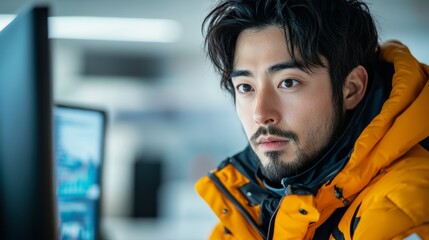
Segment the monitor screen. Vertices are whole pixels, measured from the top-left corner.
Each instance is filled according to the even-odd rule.
[[[15,19],[0,32],[0,239],[4,240],[37,239],[56,239],[57,221],[54,180],[52,137],[52,87],[50,73],[50,56],[48,36],[48,7],[32,7],[21,11]]]
[[[56,106],[54,110],[54,123],[55,145],[57,180],[57,196],[61,227],[60,235],[62,240],[74,239],[85,240],[91,240],[98,239],[100,219],[101,177],[101,168],[103,160],[104,141],[105,131],[105,112],[98,110],[65,106]]]

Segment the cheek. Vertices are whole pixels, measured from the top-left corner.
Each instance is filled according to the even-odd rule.
[[[253,120],[250,109],[250,106],[245,106],[247,105],[239,102],[236,102],[235,106],[237,115],[245,131],[245,132],[249,139],[253,133]]]
[[[313,95],[305,98],[305,100],[302,99],[293,108],[289,108],[290,114],[286,115],[287,120],[290,129],[296,132],[302,143],[308,142],[308,137],[312,134],[314,138],[314,132],[325,135],[327,134],[325,129],[329,129],[330,123],[332,119],[333,110],[333,106],[330,98],[325,98]]]

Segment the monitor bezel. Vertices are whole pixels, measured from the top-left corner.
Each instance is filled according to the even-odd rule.
[[[1,207],[0,222],[0,238],[13,239],[56,239],[57,235],[57,217],[55,196],[52,142],[52,108],[53,104],[52,95],[51,67],[50,56],[50,43],[48,39],[48,23],[49,9],[47,5],[31,5],[19,11],[16,18],[0,32],[1,38],[7,41],[9,36],[14,37],[22,31],[28,34],[26,45],[31,52],[27,56],[21,67],[13,66],[9,68],[11,72],[4,72],[7,74],[16,71],[28,71],[32,76],[25,81],[33,90],[31,96],[25,96],[33,99],[26,102],[26,106],[33,110],[27,112],[28,118],[19,117],[19,113],[23,111],[19,106],[10,105],[15,108],[4,113],[14,112],[9,117],[13,120],[27,121],[29,127],[28,132],[16,129],[17,133],[26,134],[27,138],[20,143],[24,149],[32,155],[27,161],[19,159],[17,154],[1,153],[1,157],[16,157],[14,160],[25,166],[34,166],[26,176],[28,179],[22,180],[22,176],[14,169],[1,169],[7,165],[0,161],[0,175],[5,182],[0,181],[1,186],[0,190],[2,195],[9,190],[9,184],[21,177],[22,183],[31,197],[20,196],[28,199],[11,199],[6,196],[0,196]],[[15,98],[11,99],[11,103],[22,97],[22,92],[14,92]],[[6,179],[4,172],[8,172],[7,177],[14,176]],[[15,46],[20,43],[12,42]],[[20,215],[21,212],[25,212],[24,216]],[[2,47],[9,45],[4,45],[2,40]]]

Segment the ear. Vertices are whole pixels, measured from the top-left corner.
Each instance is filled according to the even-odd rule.
[[[346,78],[343,89],[343,106],[344,110],[351,110],[355,108],[363,98],[365,94],[367,86],[368,80],[368,74],[366,70],[363,66],[359,65],[352,70]]]

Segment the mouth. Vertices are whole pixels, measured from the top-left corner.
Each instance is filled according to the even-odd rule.
[[[261,150],[269,152],[270,151],[279,151],[285,148],[290,142],[290,140],[286,138],[284,138],[273,136],[262,136],[256,141],[257,147],[258,145],[261,149]]]

